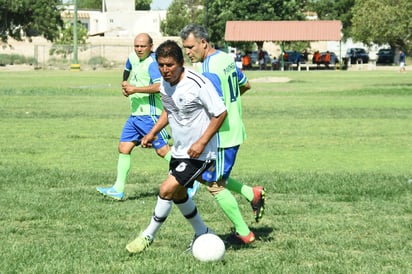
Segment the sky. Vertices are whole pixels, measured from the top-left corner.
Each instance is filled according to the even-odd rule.
[[[166,10],[170,4],[171,4],[172,0],[153,0],[151,6],[151,10]]]

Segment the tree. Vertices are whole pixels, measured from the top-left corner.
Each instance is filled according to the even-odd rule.
[[[152,2],[152,0],[135,0],[135,9],[138,10],[150,10],[151,8],[150,6]]]
[[[203,15],[203,1],[189,0],[174,0],[169,7],[166,14],[166,19],[161,22],[161,31],[164,35],[173,36],[177,36],[180,34],[180,30],[186,25],[190,23],[195,23],[202,24],[204,16]]]
[[[70,54],[73,53],[73,42],[74,38],[73,23],[68,21],[64,27],[59,30],[59,38],[56,38],[51,49],[50,50],[49,54],[52,55],[54,54],[61,55],[65,58]],[[77,36],[78,44],[84,47],[86,45],[87,35],[88,30],[78,21],[77,28]]]
[[[3,42],[7,42],[9,36],[17,40],[22,40],[23,36],[31,37],[37,35],[42,35],[48,40],[53,41],[58,33],[57,31],[63,24],[58,6],[59,0],[0,0],[0,19],[1,23],[0,28],[0,37]]]
[[[412,12],[412,2],[409,0],[356,0],[355,6],[353,7],[352,30],[352,35],[353,39],[364,43],[368,45],[372,43],[381,44],[388,44],[393,48],[400,48],[407,52],[412,53]]]
[[[77,4],[79,9],[92,9],[101,10],[102,8],[102,0],[78,0]],[[74,0],[72,0],[68,2],[71,4],[73,4]]]
[[[351,28],[352,24],[352,8],[355,4],[355,0],[342,0],[338,1],[332,0],[313,0],[308,5],[309,9],[316,12],[319,19],[322,20],[340,20],[342,23],[342,27],[343,39],[345,40],[350,37]]]

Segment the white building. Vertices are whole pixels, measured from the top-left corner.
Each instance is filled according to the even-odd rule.
[[[166,15],[166,10],[146,11],[135,11],[135,0],[102,0],[102,10],[98,11],[78,10],[78,19],[88,30],[89,36],[120,37],[133,37],[137,34],[143,32],[147,32],[154,38],[163,36],[161,35],[160,28],[161,21],[165,19]],[[62,15],[63,20],[68,21],[73,20],[74,14],[74,7],[69,5]]]

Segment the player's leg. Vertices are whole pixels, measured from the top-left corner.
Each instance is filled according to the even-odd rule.
[[[131,253],[136,253],[141,252],[151,244],[156,234],[170,213],[172,207],[173,201],[195,230],[195,234],[200,235],[205,233],[209,230],[203,222],[192,199],[188,199],[186,192],[186,182],[189,184],[193,181],[194,175],[199,172],[201,173],[207,166],[198,165],[198,163],[194,166],[190,164],[190,160],[179,160],[171,158],[170,167],[171,171],[166,180],[161,184],[157,203],[149,226],[134,240],[125,247]]]
[[[116,181],[112,187],[105,188],[103,187],[96,187],[97,191],[106,196],[114,199],[119,200],[123,199],[124,195],[124,190],[128,173],[130,169],[131,165],[131,152],[136,145],[138,137],[136,129],[134,124],[136,117],[130,116],[126,122],[124,126],[120,137],[120,141],[118,147],[119,157],[118,155],[117,172]]]
[[[149,224],[144,231],[140,233],[138,237],[128,244],[127,244],[126,248],[129,253],[138,253],[143,251],[152,243],[155,236],[158,231],[169,215],[172,208],[173,204],[172,198],[175,191],[179,186],[179,185],[172,175],[169,175],[165,181],[161,184],[159,193],[156,205],[151,220]]]
[[[219,148],[219,156],[218,160],[223,164],[221,173],[223,173],[224,178],[227,178],[226,185],[225,187],[229,190],[240,194],[246,198],[251,204],[252,208],[254,212],[256,222],[260,221],[263,216],[264,212],[265,191],[263,186],[259,186],[251,187],[244,184],[230,176],[233,167],[236,159],[239,148],[239,145],[234,147],[226,148]]]
[[[245,244],[252,243],[255,239],[253,232],[251,231],[241,215],[239,207],[237,201],[234,197],[229,190],[225,189],[224,184],[226,183],[223,182],[219,183],[213,183],[208,186],[208,190],[213,196],[218,204],[221,208],[225,214],[233,224],[235,228],[235,236]]]

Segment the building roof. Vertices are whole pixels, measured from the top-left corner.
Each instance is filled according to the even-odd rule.
[[[225,40],[228,41],[298,41],[340,41],[342,24],[340,20],[317,20],[313,21],[226,21]]]
[[[61,14],[61,17],[64,19],[70,19],[74,18],[74,13],[69,11],[70,12],[65,12]],[[78,19],[90,19],[90,17],[89,13],[85,12],[78,12],[77,17],[78,15]]]

